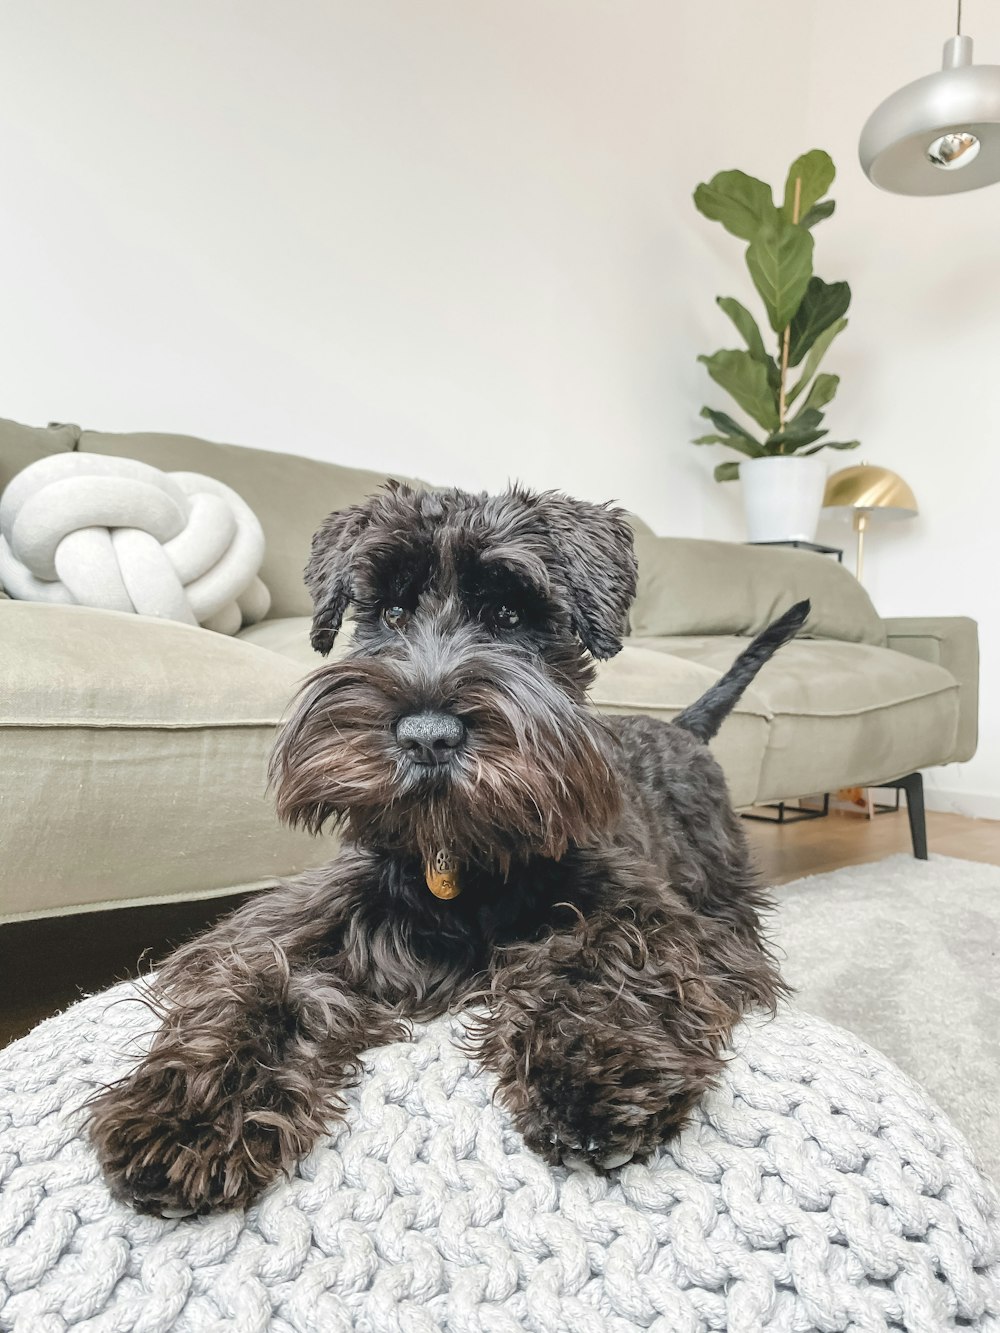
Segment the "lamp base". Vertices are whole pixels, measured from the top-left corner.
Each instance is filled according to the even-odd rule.
[[[869,515],[867,511],[858,509],[854,513],[853,525],[857,536],[856,559],[855,575],[859,583],[863,582],[864,550],[864,540],[869,521]]]

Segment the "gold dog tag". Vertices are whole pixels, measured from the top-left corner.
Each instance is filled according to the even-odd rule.
[[[442,900],[453,900],[462,892],[458,876],[458,865],[450,852],[440,850],[432,860],[425,864],[425,877],[428,888],[435,897]]]

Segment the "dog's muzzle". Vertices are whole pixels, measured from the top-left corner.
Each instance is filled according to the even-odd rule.
[[[405,716],[398,721],[395,728],[397,742],[413,761],[423,765],[434,766],[447,764],[465,741],[466,729],[462,720],[453,714],[434,710],[426,710]]]

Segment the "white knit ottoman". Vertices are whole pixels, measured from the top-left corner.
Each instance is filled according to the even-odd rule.
[[[153,1023],[127,984],[80,1003],[0,1054],[0,1328],[25,1333],[221,1330],[327,1333],[516,1333],[589,1333],[649,1329],[660,1333],[875,1330],[1000,1329],[1000,1217],[996,1195],[977,1170],[964,1141],[914,1084],[855,1038],[795,1011],[739,1029],[725,1077],[678,1141],[645,1166],[630,1165],[604,1179],[587,1170],[551,1169],[527,1151],[492,1098],[492,1082],[455,1049],[448,1020],[418,1029],[414,1041],[373,1052],[348,1116],[287,1181],[276,1184],[245,1214],[167,1222],[138,1216],[110,1199],[80,1128],[79,1104],[94,1086],[123,1072]]]

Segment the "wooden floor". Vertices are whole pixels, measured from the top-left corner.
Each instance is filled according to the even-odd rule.
[[[30,1029],[39,1021],[80,998],[137,972],[244,900],[232,898],[70,916],[0,927],[0,1047]],[[777,883],[846,866],[879,860],[896,852],[911,850],[905,812],[879,815],[871,822],[856,814],[833,812],[824,819],[781,826],[746,821],[745,825],[766,882]],[[930,812],[927,817],[930,851],[1000,865],[1000,821],[979,821],[955,815]]]
[[[773,827],[749,820],[745,823],[758,863],[767,882],[775,884],[852,865],[874,862],[895,853],[912,851],[905,809],[895,813],[878,814],[870,821],[860,814],[833,811],[824,819]],[[1000,821],[971,819],[965,816],[928,811],[926,816],[929,852],[974,861],[1000,865]]]

